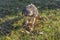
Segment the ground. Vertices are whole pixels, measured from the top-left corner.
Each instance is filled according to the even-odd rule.
[[[60,13],[59,15],[60,11],[59,12],[60,9],[53,10],[45,9],[47,10],[39,11],[39,14],[42,18],[39,23],[38,26],[37,24],[35,30],[37,30],[33,35],[29,34],[25,34],[20,31],[24,30],[22,26],[22,24],[24,20],[22,17],[21,12],[16,15],[7,15],[6,17],[2,18],[0,18],[0,22],[1,20],[0,24],[4,26],[6,29],[7,30],[11,31],[5,35],[0,35],[0,40],[60,40],[60,26],[59,28],[60,24]],[[12,25],[14,29],[11,29]],[[6,23],[7,22],[9,23]],[[5,25],[6,25],[6,26],[5,27]]]

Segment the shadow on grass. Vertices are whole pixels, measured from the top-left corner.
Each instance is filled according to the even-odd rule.
[[[9,34],[11,30],[16,30],[20,29],[20,26],[14,27],[13,24],[15,21],[18,21],[22,19],[24,17],[19,17],[9,20],[7,20],[4,22],[0,24],[0,34],[5,35]]]

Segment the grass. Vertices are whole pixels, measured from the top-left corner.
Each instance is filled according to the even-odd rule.
[[[33,35],[30,35],[30,34],[24,34],[20,31],[25,29],[23,29],[22,24],[23,23],[23,18],[21,18],[22,17],[21,12],[20,13],[18,13],[18,15],[7,15],[5,18],[0,18],[0,20],[1,22],[0,23],[2,27],[5,27],[6,31],[9,30],[9,33],[6,33],[5,37],[4,35],[0,35],[0,40],[60,40],[60,9],[56,9],[56,10],[49,10],[48,8],[47,10],[39,11],[39,15],[42,16],[42,19],[40,21],[38,25],[36,25],[35,30],[37,30],[37,33],[34,33]],[[14,29],[11,29],[12,25]],[[5,22],[9,22],[5,24]],[[3,24],[4,26],[2,26]],[[8,24],[8,25],[7,24]],[[5,26],[6,25],[6,26]]]
[[[55,0],[51,1],[52,0],[44,0],[46,1],[42,0],[41,1],[39,0],[8,0],[10,1],[6,0],[0,0],[0,40],[60,40],[60,9],[56,8],[54,8],[56,7],[52,5],[54,4],[51,4],[48,2],[55,3],[59,6],[60,1],[58,0],[59,1]],[[38,8],[39,6],[38,10],[39,8],[39,14],[42,18],[39,23],[39,24],[35,26],[35,30],[37,30],[37,31],[33,33],[35,34],[26,34],[25,32],[25,34],[20,31],[24,30],[24,27],[23,29],[22,24],[24,20],[22,16],[22,15],[21,11],[23,7],[31,3],[34,3]],[[54,9],[47,9],[43,10],[43,8],[48,4],[49,7],[52,8]],[[47,7],[46,6],[46,8],[47,8]],[[41,11],[41,9],[42,9],[42,10]]]

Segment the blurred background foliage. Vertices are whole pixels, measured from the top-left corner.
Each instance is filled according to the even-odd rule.
[[[21,11],[23,8],[24,7],[29,4],[31,3],[35,4],[38,8],[39,10],[47,8],[49,9],[53,9],[60,8],[60,0],[0,0],[0,16],[2,16],[2,17],[6,15],[9,14],[7,15],[11,14],[15,14],[16,16],[16,13]],[[1,15],[1,13],[2,13],[2,14]],[[3,13],[3,16],[2,15]]]
[[[60,0],[0,0],[0,40],[60,40]],[[29,4],[31,4],[31,3],[35,4],[38,9],[39,13],[39,14],[42,18],[39,23],[38,26],[37,24],[35,30],[37,30],[36,33],[35,31],[33,35],[29,34],[25,34],[20,31],[24,30],[22,26],[22,24],[24,20],[22,16],[22,11],[23,7],[24,7]]]

